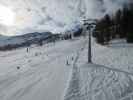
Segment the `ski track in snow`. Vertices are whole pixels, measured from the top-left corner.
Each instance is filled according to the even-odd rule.
[[[81,55],[76,63],[76,67],[73,67],[73,71],[69,86],[68,87],[65,95],[64,100],[133,100],[133,77],[132,70],[132,66],[128,67],[128,66],[133,64],[129,61],[133,59],[131,55],[129,54],[132,54],[131,50],[133,50],[132,47],[132,45],[130,45],[130,48],[123,46],[120,45],[121,48],[120,49],[115,47],[116,48],[104,47],[97,45],[93,40],[93,62],[97,64],[85,64],[87,61],[87,46],[81,53]],[[130,59],[125,59],[129,57]],[[125,65],[126,65],[124,68],[122,67]],[[112,47],[114,46],[116,45],[112,45]],[[115,63],[112,62],[116,61],[115,62]],[[118,56],[121,55],[123,56]],[[130,63],[125,63],[128,62]]]
[[[26,49],[27,48],[21,49],[20,49],[8,52],[0,52],[1,55],[0,60],[1,58],[0,67],[1,71],[0,76],[0,100],[62,100],[64,91],[65,89],[69,74],[71,73],[72,66],[73,60],[72,62],[72,57],[76,58],[77,53],[81,49],[81,45],[85,43],[83,39],[75,39],[77,40],[62,41],[55,44],[49,44],[45,45],[42,47],[38,47],[30,48],[29,52],[27,54]],[[67,65],[66,63],[67,59],[71,65]],[[21,67],[19,68],[21,69],[17,69],[17,66]]]
[[[108,47],[104,47],[97,44],[92,40],[93,52],[93,63],[97,64],[87,64],[87,39],[82,37],[77,39],[65,41],[61,41],[56,43],[50,43],[45,45],[41,47],[30,47],[28,53],[26,52],[26,48],[23,48],[16,50],[4,52],[0,52],[0,60],[1,58],[0,67],[0,100],[133,100],[133,81],[132,66],[128,66],[132,64],[132,45],[129,46],[125,45],[119,45],[119,47],[112,44]],[[17,69],[18,66],[21,69]]]

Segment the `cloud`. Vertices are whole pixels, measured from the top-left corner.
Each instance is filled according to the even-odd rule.
[[[120,9],[126,4],[133,3],[133,1],[131,0],[97,0],[97,2],[101,2],[101,5],[97,6],[97,8],[103,7],[101,8],[105,9],[105,13],[109,13],[114,12],[119,9]]]
[[[133,0],[0,0],[0,4],[3,5],[11,6],[16,15],[16,26],[13,27],[15,28],[8,28],[8,30],[14,30],[10,32],[16,32],[14,33],[19,34],[27,31],[39,30],[47,30],[55,32],[62,31],[66,28],[65,27],[71,26],[72,23],[76,21],[80,21],[80,18],[84,15],[85,15],[90,18],[98,18],[102,17],[105,13],[111,13],[116,11],[117,9],[122,8],[123,5],[126,4],[133,2]],[[0,29],[1,31],[1,27]]]

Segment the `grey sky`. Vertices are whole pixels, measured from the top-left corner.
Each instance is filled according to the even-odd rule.
[[[78,23],[77,22],[81,19],[80,18],[84,13],[87,17],[92,18],[99,18],[105,14],[106,13],[110,13],[114,12],[118,9],[122,7],[125,3],[128,3],[132,1],[130,0],[0,0],[0,5],[3,5],[7,7],[11,7],[13,11],[15,14],[15,26],[13,26],[7,27],[3,25],[0,25],[1,26],[2,26],[0,29],[1,33],[3,30],[4,29],[5,34],[10,35],[19,34],[23,34],[24,32],[39,31],[52,31],[54,32],[63,31],[70,26],[74,22]],[[2,27],[6,27],[7,28],[5,28]]]

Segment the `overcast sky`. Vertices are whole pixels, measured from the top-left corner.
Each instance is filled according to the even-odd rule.
[[[118,9],[122,7],[123,4],[131,2],[131,0],[0,0],[0,7],[1,5],[5,7],[6,7],[11,10],[14,16],[13,23],[13,25],[4,24],[0,22],[0,32],[6,35],[16,35],[30,32],[39,31],[45,31],[60,32],[70,28],[69,26],[73,26],[70,24],[78,24],[79,21],[83,14],[90,18],[99,18],[105,14],[103,13],[109,13],[114,12]],[[4,19],[5,23],[7,22]],[[1,14],[0,17],[1,19]]]

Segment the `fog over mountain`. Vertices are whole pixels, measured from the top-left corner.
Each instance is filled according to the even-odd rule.
[[[80,21],[83,16],[87,16],[89,18],[99,18],[105,14],[106,13],[110,13],[115,11],[120,8],[125,4],[131,3],[131,0],[0,0],[0,5],[2,5],[9,8],[14,12],[15,16],[14,21],[14,25],[12,26],[6,26],[0,23],[0,32],[6,35],[17,35],[25,33],[25,32],[44,31],[61,32],[67,29],[69,29],[69,26],[71,26],[71,24],[80,24]]]

